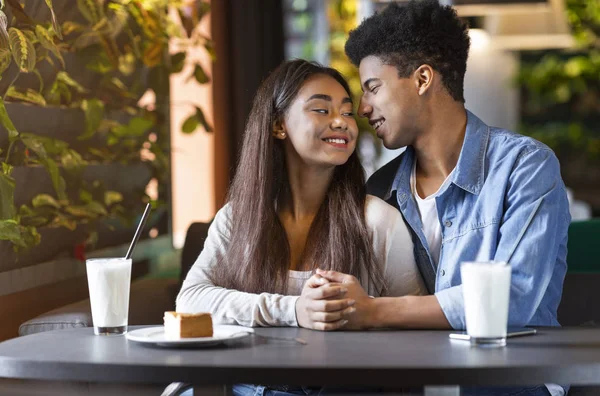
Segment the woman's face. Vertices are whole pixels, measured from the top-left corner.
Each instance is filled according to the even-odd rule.
[[[293,162],[291,157],[298,157],[305,165],[330,166],[342,165],[347,161],[355,149],[358,129],[353,113],[352,101],[345,89],[332,77],[322,74],[310,77],[304,84],[289,109],[283,121],[281,131],[285,132],[284,142],[289,165]],[[281,139],[283,135],[275,133],[275,137]]]

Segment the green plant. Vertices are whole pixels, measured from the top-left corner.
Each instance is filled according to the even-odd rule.
[[[168,183],[168,135],[167,116],[169,75],[182,72],[188,49],[202,45],[214,58],[213,42],[194,28],[209,11],[208,5],[201,1],[135,0],[77,0],[78,15],[72,20],[63,20],[55,13],[51,0],[45,0],[51,16],[47,22],[34,21],[17,0],[6,0],[14,18],[10,24],[4,12],[0,11],[0,75],[5,79],[11,65],[18,65],[18,70],[0,98],[0,122],[8,133],[8,147],[0,153],[0,240],[11,241],[16,249],[33,247],[41,241],[38,229],[42,227],[65,227],[73,230],[80,225],[87,226],[88,242],[94,242],[97,237],[95,230],[97,223],[113,217],[131,221],[121,192],[108,190],[97,180],[85,180],[82,175],[86,167],[95,164],[139,162],[149,164],[162,190]],[[79,149],[75,149],[67,142],[31,131],[17,131],[4,103],[25,102],[37,107],[54,107],[60,111],[77,108],[85,114],[85,125],[77,139]],[[29,204],[16,208],[14,202],[15,181],[12,175],[14,167],[44,167],[53,183],[55,195],[39,194]],[[183,133],[192,133],[200,125],[210,133],[211,128],[199,107],[183,125]],[[80,73],[93,88],[77,78],[67,66],[70,59],[79,59],[79,64],[85,65],[85,74]],[[156,104],[150,107],[141,107],[137,101],[148,88],[155,92]],[[190,77],[200,84],[208,83],[210,77],[197,62]],[[19,86],[19,78],[26,73],[36,75],[39,83],[37,89]],[[176,39],[180,52],[169,55],[169,44]],[[141,202],[150,199],[143,193],[137,198]],[[159,206],[163,203],[160,197],[152,205]]]
[[[600,159],[599,145],[600,135],[598,128],[600,118],[600,3],[594,1],[578,0],[566,0],[567,14],[578,47],[567,51],[552,51],[522,55],[522,67],[516,79],[524,92],[522,133],[531,135],[548,144],[558,151],[574,150],[592,159]]]

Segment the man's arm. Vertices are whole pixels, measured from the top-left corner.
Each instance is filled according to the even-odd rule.
[[[553,273],[559,255],[558,248],[565,239],[570,219],[566,194],[560,175],[558,160],[550,150],[540,149],[523,155],[515,166],[505,198],[505,211],[500,228],[500,235],[494,260],[511,263],[512,273],[509,312],[509,326],[527,325],[537,309],[545,293]],[[320,274],[333,282],[350,283],[346,297],[355,299],[357,311],[351,317],[349,326],[356,328],[377,327],[420,328],[465,328],[464,307],[461,285],[438,291],[434,296],[418,296],[388,297],[365,300],[362,289],[353,276],[324,271]]]
[[[443,329],[448,329],[451,327],[437,299],[433,294],[428,296],[384,297],[373,299],[373,327],[398,328],[402,328]]]
[[[351,299],[355,302],[354,306],[355,311],[345,318],[350,322],[343,328],[352,329],[381,328],[393,327],[398,328],[451,328],[435,296],[412,296],[371,298],[364,290],[355,276],[332,271],[325,271],[318,269],[317,274],[330,281],[344,285],[346,292],[344,297]]]
[[[538,308],[551,280],[557,262],[563,264],[566,257],[559,257],[559,247],[565,242],[570,218],[566,193],[560,174],[559,162],[549,149],[537,149],[523,155],[519,158],[511,175],[505,198],[505,211],[499,231],[499,238],[494,261],[508,261],[512,268],[512,272],[508,322],[510,326],[523,326],[528,324]],[[464,315],[464,304],[461,285],[438,291],[435,295],[451,326],[456,329],[464,329],[466,325]]]

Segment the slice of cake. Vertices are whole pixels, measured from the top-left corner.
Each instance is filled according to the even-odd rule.
[[[172,311],[167,311],[164,315],[164,329],[166,338],[173,339],[203,337],[212,337],[213,333],[211,313],[198,313],[194,314],[184,313],[180,313]]]

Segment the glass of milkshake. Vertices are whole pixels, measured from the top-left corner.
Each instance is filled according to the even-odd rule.
[[[132,260],[125,258],[99,258],[86,260],[86,266],[94,331],[95,335],[121,335],[127,332],[130,287]]]
[[[470,337],[471,345],[478,346],[498,347],[506,345],[506,340],[511,277],[511,267],[505,262],[491,262],[464,262],[461,266],[461,273],[467,333]]]

